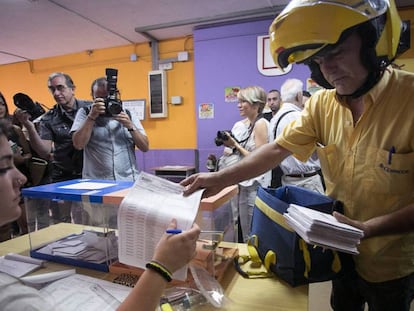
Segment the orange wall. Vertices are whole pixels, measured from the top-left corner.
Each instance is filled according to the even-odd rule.
[[[32,61],[0,66],[0,90],[6,98],[10,111],[14,111],[15,107],[12,100],[14,94],[20,92],[26,93],[33,99],[49,107],[54,106],[54,100],[47,88],[47,78],[51,72],[65,72],[71,76],[76,86],[75,94],[78,99],[90,99],[90,84],[96,77],[105,76],[105,68],[110,67],[118,69],[118,87],[121,93],[121,99],[146,99],[147,103],[145,120],[141,121],[148,135],[151,149],[175,149],[196,148],[196,118],[195,111],[193,45],[192,36],[178,39],[159,42],[159,59],[175,58],[180,51],[189,51],[189,61],[173,63],[173,69],[167,71],[167,97],[169,103],[171,96],[183,96],[183,103],[179,105],[168,104],[168,117],[164,118],[150,119],[148,113],[148,72],[152,70],[151,50],[148,43],[98,50],[94,50],[90,55],[86,52]],[[129,57],[131,53],[135,53],[139,56],[137,62],[131,62]]]

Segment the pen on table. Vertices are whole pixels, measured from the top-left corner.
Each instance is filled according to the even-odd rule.
[[[392,156],[396,151],[394,146],[392,146],[389,151],[388,156],[388,165],[391,165],[392,160]]]

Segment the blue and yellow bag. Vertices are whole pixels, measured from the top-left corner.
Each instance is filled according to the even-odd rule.
[[[250,238],[248,242],[249,256],[240,259],[236,266],[245,277],[252,277],[269,276],[272,272],[292,286],[296,286],[316,282],[331,280],[340,274],[342,270],[342,261],[349,260],[349,255],[317,246],[308,244],[285,222],[283,215],[291,203],[300,205],[327,213],[331,213],[335,210],[342,213],[342,203],[331,198],[304,188],[291,185],[286,185],[275,189],[259,187],[256,198],[251,228]],[[239,266],[247,261],[251,261],[253,267],[263,265],[267,273],[255,272],[253,268],[244,272]]]

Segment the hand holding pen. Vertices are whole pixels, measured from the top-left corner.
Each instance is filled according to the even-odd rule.
[[[173,230],[174,234],[164,234],[157,246],[154,253],[153,260],[159,262],[164,266],[172,273],[173,273],[185,265],[195,256],[196,244],[200,234],[200,227],[195,223],[192,228],[184,232],[178,232],[182,230],[177,229],[177,223],[174,218],[170,223],[167,229],[168,231]]]

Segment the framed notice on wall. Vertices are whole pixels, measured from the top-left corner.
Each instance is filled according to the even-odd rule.
[[[167,117],[168,113],[167,112],[167,102],[166,75],[165,71],[161,70],[154,71],[150,71],[148,75],[149,95],[149,114],[151,118],[160,118]]]
[[[144,120],[145,118],[145,104],[146,100],[144,99],[133,99],[129,100],[123,100],[122,102],[124,111],[126,109],[128,110],[135,116],[140,120]]]

